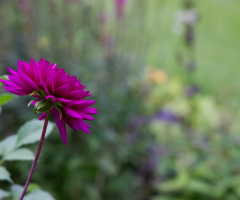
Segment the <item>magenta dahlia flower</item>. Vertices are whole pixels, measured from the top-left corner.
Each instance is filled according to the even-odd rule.
[[[29,64],[23,61],[18,61],[18,67],[17,72],[9,68],[8,69],[11,75],[9,75],[9,80],[0,79],[3,84],[5,89],[10,92],[21,96],[24,95],[30,95],[36,98],[29,103],[35,106],[34,113],[41,113],[39,120],[45,118],[47,112],[51,112],[54,117],[64,144],[66,145],[67,140],[66,123],[73,129],[76,131],[80,129],[86,133],[90,133],[89,128],[91,127],[83,120],[93,120],[95,119],[89,115],[97,114],[97,109],[89,107],[96,102],[92,100],[84,100],[84,98],[90,95],[89,91],[84,91],[85,86],[83,86],[79,80],[77,80],[76,76],[70,76],[63,69],[57,68],[57,64],[51,65],[49,61],[42,59],[37,63],[32,59],[31,59]]]

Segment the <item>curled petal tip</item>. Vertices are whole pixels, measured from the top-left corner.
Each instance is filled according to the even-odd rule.
[[[52,65],[52,69],[56,69],[57,65],[56,63]]]

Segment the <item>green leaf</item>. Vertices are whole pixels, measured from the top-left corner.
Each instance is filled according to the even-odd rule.
[[[13,183],[12,179],[10,178],[10,174],[7,170],[7,169],[1,166],[0,167],[0,180],[5,180],[11,182],[9,183]]]
[[[99,165],[102,170],[106,173],[110,175],[112,175],[116,174],[117,170],[116,171],[116,167],[113,162],[112,163],[109,159],[105,158],[103,158],[99,160]]]
[[[28,187],[27,192],[30,192],[37,189],[41,189],[41,188],[38,184],[32,183],[30,183]]]
[[[178,175],[175,179],[164,182],[159,184],[159,189],[164,192],[168,192],[181,191],[186,190],[187,186],[188,188],[190,178],[188,173],[185,171],[180,171]]]
[[[8,77],[8,75],[2,75],[1,77],[0,75],[0,79],[9,80]]]
[[[38,104],[34,110],[34,113],[45,113],[49,111],[50,111],[50,110],[53,105],[53,103],[49,100],[45,101],[43,101]]]
[[[0,143],[0,155],[4,156],[8,154],[9,153],[14,150],[16,144],[17,138],[17,136],[15,135],[11,135],[13,136],[10,136],[5,139],[1,142]]]
[[[15,184],[11,186],[11,191],[13,198],[13,200],[18,200],[19,199],[24,188],[24,187],[20,185]]]
[[[203,194],[211,196],[214,196],[215,194],[215,187],[211,187],[213,186],[200,180],[191,180],[189,184],[188,189],[191,193],[196,193]]]
[[[56,200],[47,192],[43,191],[39,189],[35,189],[33,190],[26,195],[25,194],[24,200]],[[24,187],[20,185],[15,184],[11,186],[11,191],[13,198],[13,200],[17,200],[19,199],[24,188]],[[29,191],[28,189],[27,191]]]
[[[40,121],[35,119],[30,121],[29,121],[22,126],[19,130],[17,134],[18,135],[16,147],[19,147],[23,145],[30,144],[34,143],[35,142],[39,141],[41,136],[44,123],[44,121]],[[45,137],[47,137],[53,129],[54,125],[53,123],[49,122]]]
[[[6,155],[3,159],[8,161],[19,160],[33,160],[34,158],[34,154],[29,149],[23,148],[19,148],[21,149],[18,149]]]
[[[25,196],[24,200],[55,200],[49,193],[38,189],[36,189],[34,190]]]
[[[11,94],[1,94],[0,97],[0,106],[1,106],[5,104],[12,99],[15,95]]]
[[[158,196],[160,197],[156,197],[151,200],[187,200],[181,197],[170,197]]]
[[[10,193],[1,189],[0,190],[0,199],[2,199],[6,197],[10,196]]]
[[[6,75],[2,75],[1,77],[0,75],[0,79],[8,80],[8,76]],[[0,87],[2,85],[1,81],[0,83]]]

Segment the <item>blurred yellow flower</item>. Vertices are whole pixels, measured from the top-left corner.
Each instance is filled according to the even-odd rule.
[[[40,36],[42,37],[38,37],[36,43],[38,48],[39,47],[41,49],[46,49],[49,45],[49,41],[47,37],[45,36]]]
[[[157,69],[154,68],[150,66],[151,67],[147,67],[146,76],[146,78],[147,82],[152,83],[158,84],[162,84],[166,82],[168,79],[167,75],[166,74],[163,70]]]
[[[182,93],[182,86],[183,88],[181,80],[177,78],[173,78],[173,80],[172,78],[169,84],[169,92],[172,94],[177,95]]]

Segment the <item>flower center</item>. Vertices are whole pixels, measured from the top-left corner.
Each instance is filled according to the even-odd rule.
[[[35,110],[34,108],[34,113],[45,113],[49,111],[54,107],[57,109],[60,114],[61,114],[61,109],[59,108],[63,106],[62,105],[61,102],[57,101],[57,99],[52,95],[50,95],[46,94],[46,92],[42,90],[35,90],[29,95],[38,98],[35,100],[31,100],[28,105],[33,104],[34,104]]]
[[[55,104],[57,100],[56,99],[55,97],[51,95],[47,95],[45,98],[46,100],[50,99],[51,100],[53,104]]]

